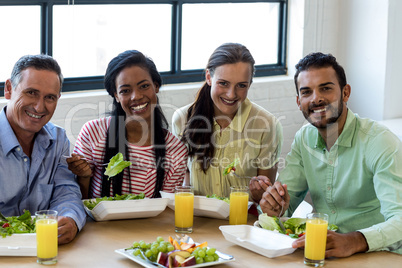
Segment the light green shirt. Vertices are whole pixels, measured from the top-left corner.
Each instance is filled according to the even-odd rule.
[[[230,194],[230,186],[237,186],[239,185],[248,186],[250,179],[238,178],[231,174],[223,175],[224,169],[238,157],[240,160],[240,164],[236,166],[236,173],[240,175],[253,176],[257,176],[257,169],[271,169],[279,160],[283,140],[281,123],[274,116],[261,107],[253,103],[246,99],[242,104],[228,127],[222,130],[215,120],[213,126],[213,137],[215,140],[215,154],[210,166],[206,173],[203,172],[196,158],[189,158],[190,182],[194,189],[196,195],[210,195],[215,194],[222,197],[228,197]],[[187,111],[190,105],[188,105],[176,111],[173,116],[172,133],[180,137],[184,129],[187,119]]]
[[[280,181],[287,184],[291,200],[288,214],[291,214],[309,191],[316,211],[328,214],[330,223],[335,224],[339,227],[339,232],[344,233],[355,231],[361,232],[365,237],[369,246],[369,251],[388,250],[402,254],[402,142],[386,128],[371,120],[361,118],[349,110],[343,131],[332,148],[327,151],[324,141],[315,127],[309,124],[300,129],[296,134],[291,150],[286,159],[286,166],[279,176]]]

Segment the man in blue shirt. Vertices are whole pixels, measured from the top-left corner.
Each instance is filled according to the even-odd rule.
[[[296,67],[295,81],[297,94],[297,103],[304,116],[310,124],[304,126],[297,132],[290,152],[286,158],[286,165],[273,186],[268,187],[260,203],[262,211],[270,215],[279,215],[282,204],[290,216],[309,191],[316,211],[328,214],[330,223],[339,226],[338,232],[328,231],[326,253],[326,257],[346,257],[358,252],[381,251],[390,251],[402,254],[402,142],[386,128],[372,120],[360,117],[352,112],[346,105],[351,93],[351,86],[347,84],[344,70],[331,54],[313,53],[300,60]],[[293,247],[304,247],[304,236],[293,243]]]
[[[72,241],[84,225],[86,216],[81,199],[80,189],[62,156],[69,155],[69,141],[63,129],[49,122],[56,108],[57,103],[60,96],[63,79],[59,65],[52,57],[44,55],[28,55],[19,59],[15,65],[10,78],[5,82],[4,95],[9,101],[0,114],[0,211],[6,216],[15,216],[23,214],[23,210],[28,210],[33,214],[39,210],[51,209],[58,211],[58,243],[63,244]]]

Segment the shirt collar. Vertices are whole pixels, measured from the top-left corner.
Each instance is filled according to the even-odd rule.
[[[352,146],[352,142],[356,129],[356,124],[357,122],[356,117],[353,112],[349,109],[348,108],[348,112],[346,121],[342,132],[337,141],[339,146],[350,147]]]
[[[0,125],[2,126],[0,129],[0,137],[2,137],[0,140],[0,147],[1,147],[5,156],[11,151],[20,145],[10,124],[6,116],[6,106],[0,111]],[[54,138],[49,131],[46,124],[37,134],[35,141],[42,147],[46,149],[54,142]]]
[[[252,106],[252,105],[251,101],[247,98],[246,98],[241,105],[235,115],[228,127],[229,128],[238,132],[242,132],[244,128],[247,119],[251,110]],[[214,126],[219,128],[218,124],[217,123],[215,119],[214,121]]]
[[[348,108],[347,116],[344,127],[340,135],[335,143],[335,145],[347,147],[351,147],[356,125],[356,118],[353,112],[349,109]],[[326,148],[325,142],[317,130],[317,138],[315,147],[323,149]]]

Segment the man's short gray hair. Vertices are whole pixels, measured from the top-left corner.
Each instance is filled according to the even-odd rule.
[[[55,59],[48,55],[41,54],[39,55],[26,55],[21,57],[15,64],[12,71],[11,76],[11,82],[13,87],[16,87],[20,83],[21,79],[21,72],[28,68],[33,68],[37,70],[46,70],[55,72],[59,76],[60,84],[60,90],[61,90],[64,79],[59,65]]]

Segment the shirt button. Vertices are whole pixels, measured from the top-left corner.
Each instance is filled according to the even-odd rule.
[[[27,162],[29,160],[26,158],[24,158],[24,162]]]
[[[333,161],[331,160],[329,160],[329,164],[332,165],[333,163]]]
[[[328,191],[332,189],[331,188],[329,185],[327,188]]]
[[[333,210],[332,209],[331,213],[334,214],[337,212]]]
[[[20,147],[17,147],[16,151],[17,149],[18,153],[20,151]]]

